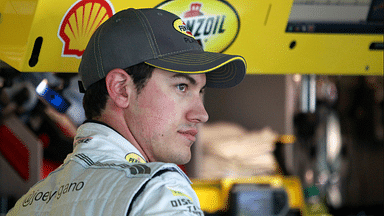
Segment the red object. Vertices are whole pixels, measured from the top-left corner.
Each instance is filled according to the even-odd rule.
[[[45,133],[41,133],[43,134],[39,134],[38,139],[42,142],[43,146],[43,148],[47,148],[48,147],[50,143],[50,139],[48,135]]]
[[[46,178],[50,173],[60,166],[60,163],[55,162],[45,159],[43,159],[42,174],[42,179]]]
[[[10,129],[4,125],[0,125],[0,152],[21,177],[26,181],[29,180],[30,173],[29,172],[29,163],[30,153],[28,149]]]
[[[203,15],[203,12],[202,14],[200,10],[202,6],[202,4],[200,3],[192,3],[190,6],[190,11],[187,11],[184,16],[184,18],[194,17]]]
[[[178,165],[179,168],[186,174],[187,174],[186,169],[184,165]]]

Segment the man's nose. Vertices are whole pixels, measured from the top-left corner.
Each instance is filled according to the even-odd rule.
[[[209,117],[209,116],[205,108],[203,101],[201,97],[199,97],[199,99],[194,101],[189,112],[187,114],[187,119],[192,122],[195,123],[203,123],[208,121]]]

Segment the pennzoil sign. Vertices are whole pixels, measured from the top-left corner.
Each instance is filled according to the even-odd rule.
[[[114,9],[111,3],[107,0],[79,0],[72,5],[67,11],[61,21],[58,32],[58,36],[63,43],[62,56],[65,57],[73,57],[80,58],[84,51],[89,40],[96,29],[104,22],[114,14]]]
[[[196,1],[174,0],[168,0],[156,6],[156,8],[164,9],[177,15],[185,22],[187,27],[192,33],[196,40],[198,40],[202,45],[205,51],[216,52],[223,52],[233,43],[237,36],[240,28],[240,22],[238,14],[232,5],[223,0],[200,0]]]

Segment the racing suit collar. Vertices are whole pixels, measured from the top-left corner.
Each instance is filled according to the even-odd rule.
[[[119,132],[112,127],[105,123],[100,121],[91,119],[88,119],[84,121],[83,124],[88,123],[94,123],[101,124],[107,127],[108,127],[113,130],[117,133],[121,135],[122,136]]]
[[[127,161],[133,163],[146,163],[146,162],[142,154],[127,140],[119,133],[114,129],[105,123],[93,120],[87,120],[77,129],[77,133],[74,139],[73,145],[74,149],[72,155],[80,153],[85,153],[90,156],[96,161],[102,160],[106,160]]]

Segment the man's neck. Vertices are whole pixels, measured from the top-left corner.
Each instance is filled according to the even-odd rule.
[[[145,160],[149,162],[151,161],[148,156],[143,149],[136,140],[129,129],[123,117],[119,118],[117,116],[119,115],[109,115],[105,113],[100,116],[92,119],[84,121],[87,122],[93,122],[97,123],[102,124],[111,128],[122,136],[132,144],[143,156]]]

